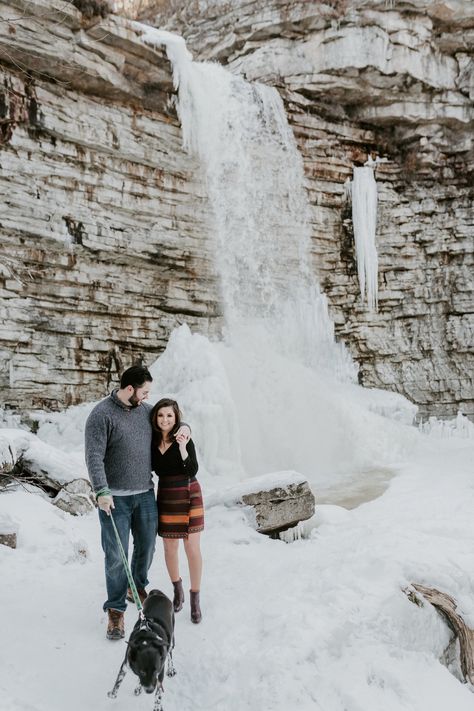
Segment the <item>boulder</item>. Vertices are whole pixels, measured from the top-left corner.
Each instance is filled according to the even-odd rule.
[[[228,489],[218,496],[212,496],[207,498],[207,505],[222,504],[227,506],[240,505],[246,507],[246,511],[249,521],[259,533],[274,534],[287,529],[301,521],[311,518],[315,511],[315,498],[305,478],[301,475],[292,471],[282,471],[253,478]]]
[[[242,496],[243,504],[251,506],[255,509],[257,530],[263,533],[274,533],[284,530],[313,515],[315,508],[315,499],[307,482],[306,481],[296,484],[290,484],[284,487],[276,487]]]
[[[12,548],[16,548],[17,542],[17,535],[16,533],[6,534],[0,533],[0,545],[4,545],[9,547]]]
[[[89,512],[93,510],[95,506],[95,501],[90,484],[86,479],[76,479],[62,487],[52,502],[57,507],[73,515],[81,515]]]
[[[17,544],[18,524],[7,514],[0,514],[0,545],[4,545],[12,548],[16,548]]]

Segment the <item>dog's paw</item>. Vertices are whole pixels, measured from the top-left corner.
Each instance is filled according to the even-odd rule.
[[[142,690],[142,687],[140,683],[134,690],[134,694],[137,696],[141,694]]]
[[[171,654],[171,652],[168,657],[167,664],[167,669],[166,673],[167,677],[174,677],[176,674],[176,672]]]
[[[117,696],[117,692],[111,691],[110,690],[107,694],[108,698],[116,698]]]

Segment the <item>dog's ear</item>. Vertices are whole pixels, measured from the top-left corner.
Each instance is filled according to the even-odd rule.
[[[153,647],[154,648],[158,650],[160,649],[164,649],[165,645],[164,640],[158,637],[154,637],[150,642]]]
[[[136,659],[137,655],[137,649],[136,645],[129,644],[128,646],[127,653],[127,659],[129,663],[133,663]]]

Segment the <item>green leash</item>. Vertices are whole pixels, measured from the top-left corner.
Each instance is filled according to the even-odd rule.
[[[121,557],[125,570],[131,591],[132,591],[133,598],[140,616],[140,617],[144,617],[143,612],[143,606],[140,600],[130,569],[127,559],[127,557],[125,553],[119,536],[113,516],[111,510],[109,514],[112,523],[113,529],[115,534]]]

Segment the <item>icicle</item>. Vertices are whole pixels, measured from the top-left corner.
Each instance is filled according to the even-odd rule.
[[[377,213],[377,188],[371,163],[363,167],[354,167],[354,173],[352,187],[352,215],[360,290],[362,301],[367,297],[367,302],[369,310],[376,310],[378,299],[378,259],[375,240]]]
[[[348,177],[344,183],[344,194],[346,201],[351,201],[352,199],[352,181]]]

